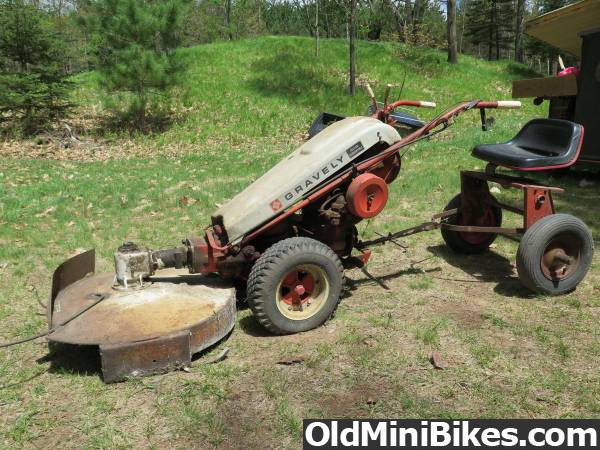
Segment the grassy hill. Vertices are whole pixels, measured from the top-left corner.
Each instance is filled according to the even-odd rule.
[[[597,257],[592,272],[575,293],[559,298],[530,297],[520,286],[513,267],[516,242],[500,239],[491,253],[478,257],[456,257],[443,248],[438,232],[408,238],[408,255],[393,246],[376,250],[370,270],[391,288],[385,291],[358,272],[348,274],[355,288],[343,301],[335,318],[321,329],[297,336],[273,337],[262,334],[247,309],[238,311],[238,326],[225,345],[232,347],[230,359],[215,366],[196,365],[191,372],[109,386],[103,385],[94,371],[62,356],[61,365],[40,360],[46,353],[45,345],[29,344],[0,353],[0,442],[7,446],[51,446],[52,439],[78,447],[110,448],[143,445],[148,447],[221,445],[227,447],[268,445],[298,448],[302,417],[334,416],[429,417],[591,417],[600,415],[600,388],[597,372],[600,341],[597,326],[600,284]],[[84,142],[68,149],[23,142],[3,142],[0,151],[0,340],[31,334],[46,327],[35,298],[46,299],[53,268],[80,248],[97,248],[97,271],[112,271],[112,251],[126,239],[156,248],[177,244],[182,237],[203,229],[215,208],[240,190],[301,143],[312,120],[322,110],[351,116],[364,113],[369,100],[360,91],[356,97],[346,95],[347,42],[340,40],[322,40],[320,58],[315,59],[310,38],[265,37],[196,47],[184,50],[193,63],[185,85],[178,95],[176,120],[162,133],[130,136],[100,128],[93,74],[80,75],[77,95],[83,105],[71,121]],[[400,178],[392,185],[390,204],[380,217],[359,227],[366,237],[427,221],[459,190],[458,169],[484,167],[469,155],[475,143],[500,141],[513,135],[527,119],[547,113],[527,103],[521,111],[495,111],[496,127],[481,133],[477,111],[463,115],[448,132],[417,145],[406,156]],[[456,67],[446,65],[444,52],[361,41],[358,47],[358,73],[381,94],[385,83],[404,84],[403,98],[437,101],[438,111],[417,111],[425,118],[462,99],[509,99],[511,80],[528,76],[525,68],[506,61],[488,62],[464,56]],[[558,208],[581,216],[597,232],[597,188],[580,175],[562,180],[569,192],[557,198]],[[426,359],[436,349],[450,365],[449,371],[433,371]],[[279,358],[302,354],[305,364],[289,367],[276,365]],[[409,261],[428,260],[416,269]],[[500,197],[516,198],[514,193],[501,192]]]
[[[183,108],[176,123],[167,132],[136,140],[160,149],[185,149],[193,152],[191,145],[217,146],[219,140],[230,148],[245,148],[247,152],[255,148],[275,145],[279,150],[281,144],[289,141],[291,135],[302,133],[318,112],[325,110],[349,115],[364,114],[368,100],[362,90],[354,97],[347,96],[348,75],[347,44],[345,40],[324,40],[320,58],[314,57],[313,40],[299,37],[266,37],[193,47],[181,52],[192,62],[179,99]],[[359,83],[369,83],[381,92],[387,82],[400,87],[405,80],[403,98],[435,99],[441,107],[458,101],[475,98],[510,98],[511,80],[533,74],[527,68],[508,61],[488,62],[463,55],[458,66],[450,66],[445,62],[446,54],[440,51],[374,42],[360,42],[357,49]],[[82,102],[93,104],[97,102],[89,88],[93,85],[93,76],[85,75],[79,78],[85,84],[80,93]],[[526,109],[530,115],[535,109],[531,107]]]

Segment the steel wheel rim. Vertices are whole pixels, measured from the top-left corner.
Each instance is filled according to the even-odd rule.
[[[566,279],[576,271],[579,266],[583,243],[578,237],[570,233],[562,233],[553,237],[545,247],[541,257],[540,264],[542,272],[546,278],[553,281]]]
[[[302,264],[295,267],[284,275],[279,282],[276,291],[276,301],[277,307],[280,313],[287,318],[293,320],[304,320],[313,316],[319,312],[324,306],[329,295],[330,288],[327,274],[323,268],[314,264]]]
[[[496,226],[496,215],[491,207],[487,206],[484,211],[484,214],[479,217],[478,220],[473,220],[469,217],[465,215],[462,215],[463,219],[463,225],[474,226]],[[460,232],[462,239],[468,243],[474,245],[478,245],[484,243],[488,238],[489,240],[490,233],[482,232]]]

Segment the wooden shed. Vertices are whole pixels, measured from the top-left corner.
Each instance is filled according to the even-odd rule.
[[[513,98],[529,97],[550,100],[549,117],[565,119],[582,124],[585,129],[585,136],[579,163],[589,163],[600,164],[600,0],[583,0],[540,16],[527,21],[525,29],[527,34],[554,46],[563,51],[576,56],[580,61],[580,75],[571,75],[520,80],[513,83]]]

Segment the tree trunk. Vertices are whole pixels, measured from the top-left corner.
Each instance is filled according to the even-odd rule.
[[[525,62],[524,61],[523,34],[524,32],[524,20],[525,4],[525,0],[517,0],[516,20],[515,37],[515,60],[521,63]]]
[[[319,0],[316,0],[316,12],[315,19],[316,39],[316,50],[315,48],[316,53],[316,57],[319,57],[319,50],[320,52],[319,44],[320,46],[319,39]]]
[[[231,42],[233,38],[231,27],[231,0],[226,0],[225,4],[225,8],[226,18],[225,16],[227,31],[228,37]]]
[[[465,29],[466,17],[466,13],[468,5],[468,0],[462,0],[461,3],[461,7],[463,12],[462,17],[460,40],[459,48],[459,52],[462,53],[463,51],[463,46]]]
[[[492,15],[493,19],[492,21],[493,27],[495,31],[495,44],[496,56],[496,60],[500,60],[500,25],[498,22],[498,17],[497,2],[493,1],[492,11]]]
[[[456,21],[456,0],[447,0],[447,30],[448,52],[448,62],[451,64],[457,64],[457,44]]]
[[[349,72],[350,77],[349,84],[349,89],[350,95],[354,96],[356,91],[355,81],[356,75],[356,50],[355,46],[356,26],[356,6],[357,0],[350,0],[350,7],[349,30],[348,29],[349,37],[349,64],[350,62]]]

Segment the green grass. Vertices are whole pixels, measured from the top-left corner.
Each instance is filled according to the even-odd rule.
[[[407,237],[408,255],[393,246],[376,249],[368,269],[392,288],[387,292],[356,271],[348,274],[357,285],[340,304],[335,318],[322,328],[299,336],[265,337],[247,310],[238,311],[238,326],[225,345],[231,348],[229,359],[211,367],[196,363],[191,372],[104,386],[96,374],[36,361],[47,353],[44,345],[28,344],[0,352],[0,447],[36,447],[68,442],[68,446],[92,448],[166,447],[299,447],[302,417],[439,417],[599,417],[600,383],[598,379],[600,282],[597,256],[590,274],[576,292],[560,298],[531,297],[519,285],[512,265],[517,243],[499,238],[492,253],[476,257],[459,257],[446,250],[437,232]],[[95,118],[99,110],[92,73],[78,76],[81,110],[73,120],[87,143],[97,139],[98,150],[68,149],[60,154],[78,161],[0,157],[0,338],[5,340],[43,330],[46,323],[35,297],[46,300],[53,268],[79,249],[96,247],[98,272],[112,271],[112,250],[127,239],[156,248],[175,245],[187,234],[200,232],[214,210],[300,144],[313,118],[322,111],[351,115],[364,113],[369,100],[360,92],[355,98],[346,94],[347,44],[342,40],[322,40],[320,59],[314,58],[310,39],[266,37],[185,49],[194,64],[176,101],[180,108],[175,121],[162,133],[129,136],[123,132],[102,133]],[[482,169],[484,164],[468,155],[475,143],[507,140],[529,118],[547,113],[527,102],[521,111],[495,111],[496,127],[481,133],[478,113],[466,113],[445,134],[418,144],[405,156],[401,176],[390,186],[390,204],[376,220],[358,225],[366,238],[426,221],[459,191],[459,169]],[[385,83],[405,84],[403,98],[435,100],[441,108],[466,99],[509,99],[511,80],[527,76],[523,68],[507,61],[487,62],[464,56],[456,67],[446,65],[444,52],[360,41],[358,48],[358,74],[381,94]],[[568,192],[555,198],[558,209],[581,216],[598,235],[598,181],[587,173],[552,181],[565,186]],[[435,347],[450,368],[443,371],[432,370],[428,357]],[[275,362],[292,355],[303,355],[305,364],[282,366]],[[27,142],[6,142],[6,146],[30,148]],[[427,273],[411,268],[409,260],[426,260],[416,266]],[[499,197],[515,200],[516,194],[502,191]],[[429,118],[438,111],[417,111]],[[582,177],[594,182],[580,186]]]

